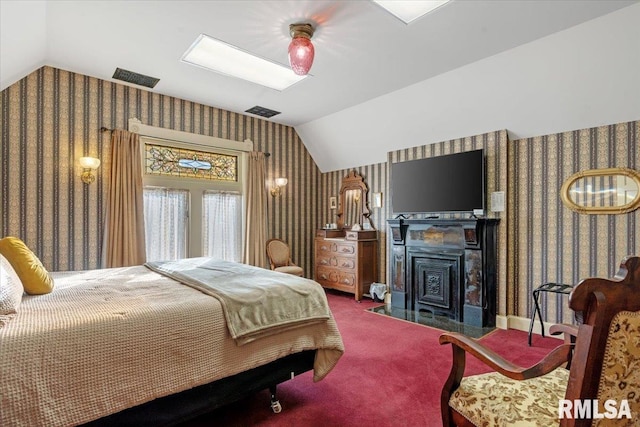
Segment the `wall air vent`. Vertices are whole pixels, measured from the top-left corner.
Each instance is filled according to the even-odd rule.
[[[268,118],[272,117],[278,114],[280,114],[280,112],[272,110],[259,106],[255,106],[247,110],[245,110],[245,112],[263,117]]]
[[[154,88],[157,83],[159,82],[160,78],[155,78],[134,72],[126,70],[120,68],[116,68],[112,78],[124,81],[130,83],[150,88]]]

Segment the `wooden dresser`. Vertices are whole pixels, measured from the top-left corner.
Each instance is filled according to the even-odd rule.
[[[315,280],[324,287],[354,294],[356,300],[361,301],[363,294],[368,294],[371,283],[376,281],[378,268],[377,264],[378,252],[377,230],[354,231],[326,230],[322,229],[316,231],[314,260],[315,266]]]

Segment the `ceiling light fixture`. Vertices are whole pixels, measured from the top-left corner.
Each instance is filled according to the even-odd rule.
[[[448,2],[450,0],[423,0],[419,1],[413,0],[373,0],[373,1],[398,18],[407,24],[432,11]]]
[[[296,75],[302,76],[307,75],[313,63],[314,57],[314,47],[310,40],[314,33],[314,29],[309,23],[299,23],[297,24],[291,24],[289,28],[292,40],[288,48],[288,54],[290,66]]]
[[[180,61],[198,66],[218,73],[242,79],[281,91],[307,77],[293,74],[288,67],[256,56],[224,42],[201,33],[191,47],[186,51]]]

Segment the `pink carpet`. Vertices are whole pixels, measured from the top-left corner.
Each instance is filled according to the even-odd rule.
[[[191,427],[212,426],[367,426],[440,426],[439,394],[451,367],[451,346],[440,346],[437,339],[443,331],[365,311],[378,304],[368,300],[357,304],[350,295],[328,292],[328,299],[346,346],[345,353],[334,370],[321,382],[313,383],[309,372],[278,386],[278,396],[283,408],[281,413],[274,415],[269,406],[269,392],[265,391],[207,415],[187,424]],[[527,346],[527,333],[513,330],[497,330],[482,338],[482,342],[515,363],[527,366],[535,363],[561,342],[554,338],[535,337],[532,348]],[[489,371],[473,357],[468,357],[466,373],[477,373]]]

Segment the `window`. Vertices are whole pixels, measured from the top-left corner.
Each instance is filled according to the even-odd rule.
[[[208,146],[199,141],[195,143],[178,142],[176,137],[188,139],[190,135],[180,131],[169,140],[141,135],[144,169],[143,181],[144,191],[145,226],[148,260],[167,260],[191,257],[208,256],[238,262],[242,262],[243,240],[243,172],[246,160],[243,152],[227,148],[224,144],[239,144],[231,141],[217,141],[223,148]]]
[[[188,245],[189,190],[180,189],[172,189],[156,187],[145,187],[143,191],[145,227],[146,256],[148,261],[173,260],[187,257]]]
[[[145,170],[146,174],[224,181],[237,181],[237,165],[238,159],[236,155],[232,155],[187,149],[177,147],[165,146],[149,143],[145,143]]]
[[[203,255],[230,261],[242,262],[242,196],[238,193],[211,191],[205,191],[203,195]]]

